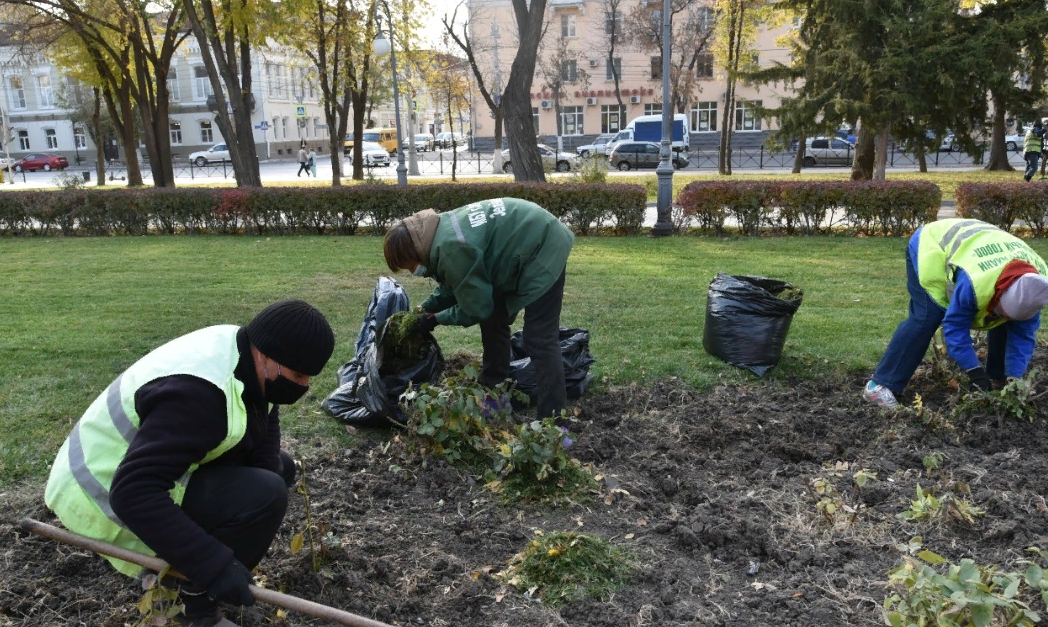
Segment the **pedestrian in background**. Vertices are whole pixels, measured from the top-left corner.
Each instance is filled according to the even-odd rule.
[[[310,173],[308,165],[308,156],[304,144],[298,152],[298,160],[300,164],[300,168],[297,175],[299,178],[304,170],[308,177]]]
[[[308,156],[308,164],[314,178],[316,178],[317,174],[316,155],[315,148],[311,147]]]
[[[1024,156],[1027,166],[1025,171],[1024,180],[1029,182],[1037,172],[1038,162],[1043,152],[1044,137],[1045,131],[1042,121],[1036,120],[1032,127],[1027,133],[1024,140]]]

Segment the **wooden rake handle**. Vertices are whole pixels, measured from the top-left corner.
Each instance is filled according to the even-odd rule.
[[[61,542],[113,557],[151,569],[159,573],[169,567],[167,563],[157,557],[149,556],[105,542],[87,537],[29,518],[23,518],[19,524],[22,528],[33,533]],[[298,612],[351,627],[393,627],[387,624],[318,603],[251,585],[250,590],[256,599],[271,605]],[[168,574],[179,578],[186,579],[183,575],[172,570],[168,570]]]

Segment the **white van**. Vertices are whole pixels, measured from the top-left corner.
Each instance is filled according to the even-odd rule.
[[[643,141],[660,143],[662,135],[662,114],[637,117],[630,121],[626,128],[618,132],[612,140],[605,144],[605,154],[610,155],[616,144],[623,141]],[[678,152],[687,151],[690,144],[690,135],[687,116],[679,113],[674,115],[672,132],[674,137],[671,146],[672,150]]]

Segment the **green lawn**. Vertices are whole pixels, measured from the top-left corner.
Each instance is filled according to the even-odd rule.
[[[71,425],[93,398],[125,367],[166,340],[213,323],[246,323],[254,313],[275,300],[297,296],[315,304],[329,317],[338,339],[335,356],[313,385],[314,397],[290,409],[285,431],[309,442],[345,436],[341,427],[320,413],[319,401],[334,388],[336,367],[352,357],[353,345],[377,277],[387,274],[378,237],[182,237],[0,239],[0,448],[0,481],[42,477]],[[875,238],[777,238],[729,239],[680,237],[658,240],[646,238],[579,238],[570,260],[562,323],[591,330],[596,387],[675,376],[701,388],[720,381],[757,380],[708,356],[701,347],[707,284],[718,271],[754,274],[786,279],[805,289],[805,300],[793,322],[783,362],[771,378],[827,376],[872,368],[906,308],[902,240]],[[478,329],[438,328],[437,335],[446,354],[460,348],[480,351]],[[432,289],[427,280],[400,275],[415,304]],[[1048,255],[1048,242],[1036,241],[1033,248]]]

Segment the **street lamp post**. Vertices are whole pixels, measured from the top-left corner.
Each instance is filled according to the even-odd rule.
[[[393,83],[397,141],[397,154],[398,162],[397,171],[398,185],[407,186],[407,168],[405,164],[402,140],[402,127],[400,113],[400,105],[395,54],[392,43],[392,20],[388,5],[382,0],[381,4],[385,7],[386,14],[389,25],[389,40],[384,37],[381,27],[381,16],[378,12],[378,2],[375,6],[378,34],[373,47],[374,53],[378,56],[391,55],[391,67],[393,74]]]
[[[662,137],[660,155],[660,163],[656,170],[657,178],[657,219],[651,232],[652,236],[665,236],[671,234],[673,229],[670,217],[672,201],[672,186],[673,168],[671,154],[671,145],[673,133],[673,114],[670,99],[670,61],[671,47],[670,43],[671,31],[670,22],[671,0],[664,0],[662,13],[663,23],[662,70],[663,92],[662,119]]]

